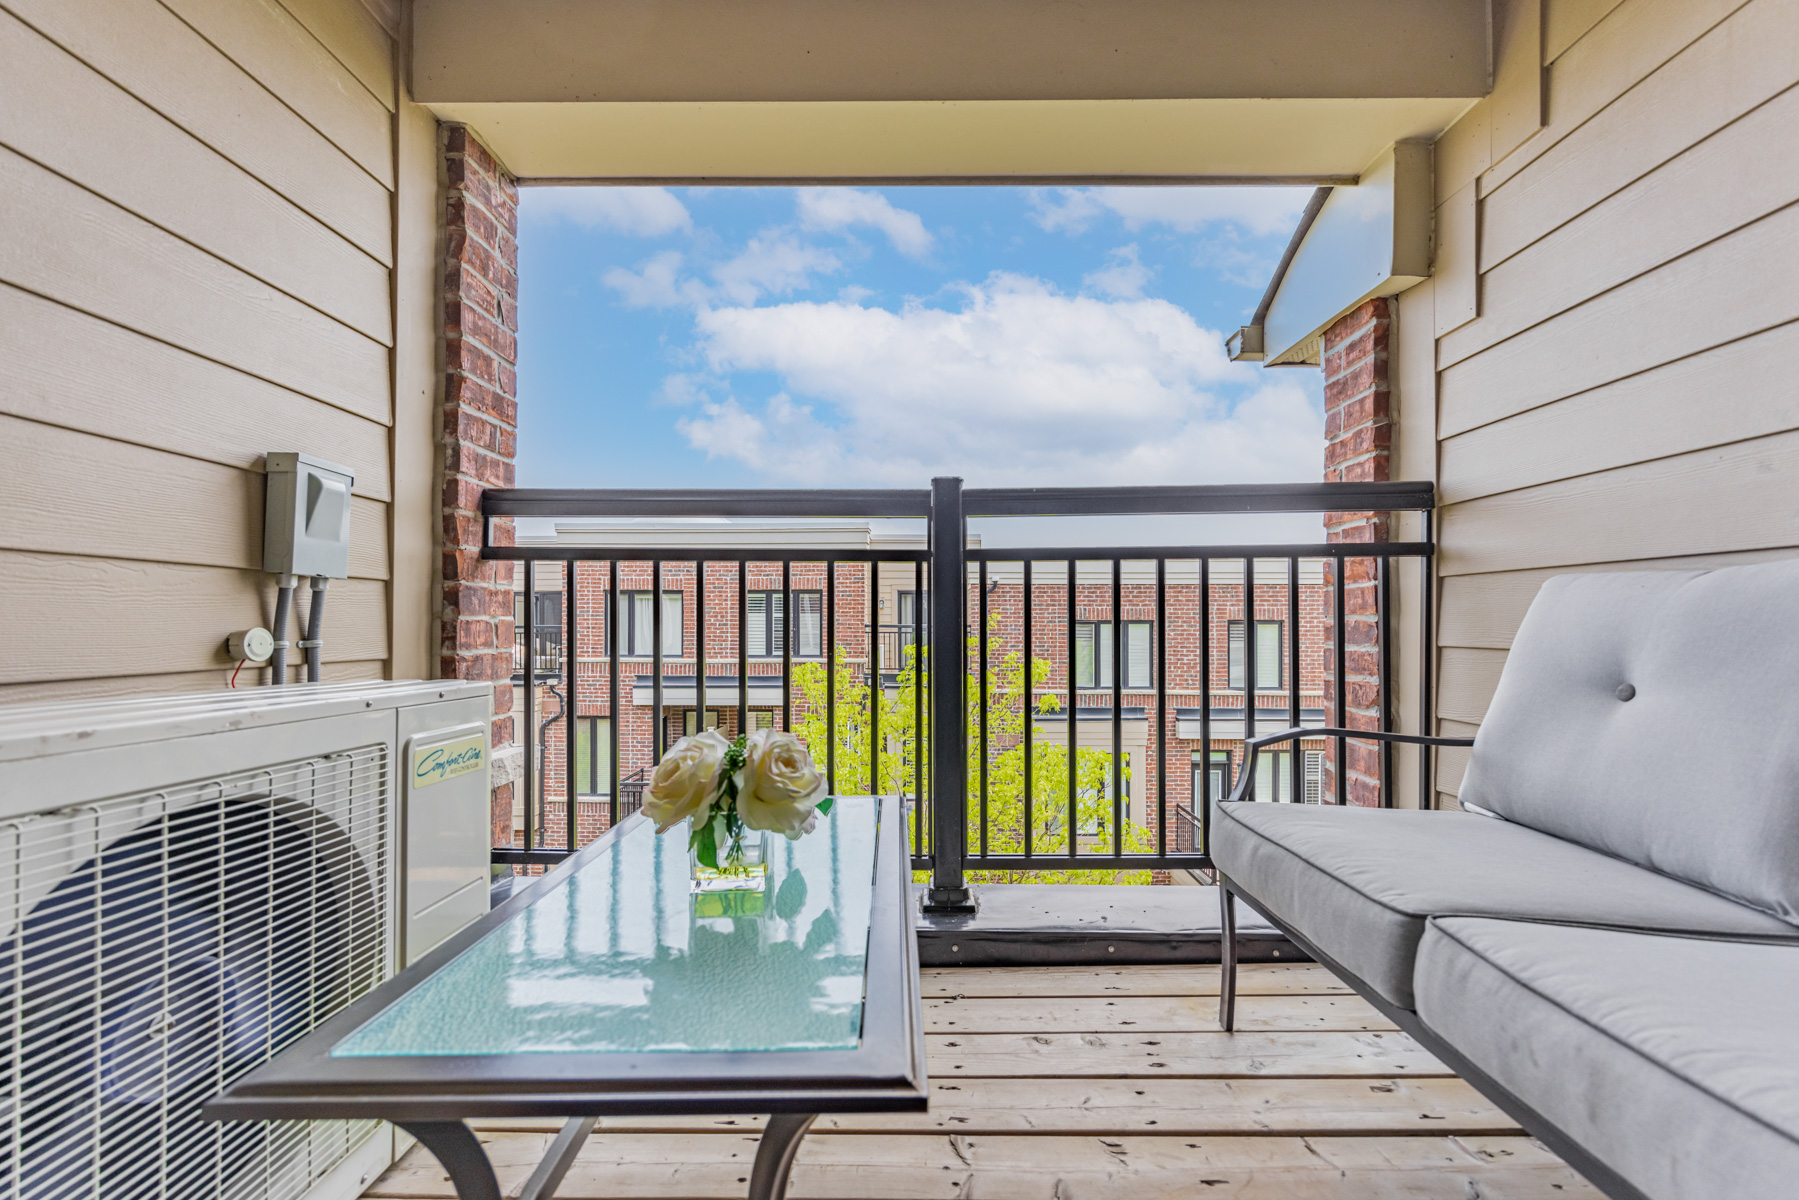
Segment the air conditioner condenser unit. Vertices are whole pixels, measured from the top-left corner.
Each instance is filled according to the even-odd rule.
[[[376,1122],[328,1121],[212,1124],[199,1120],[198,1105],[488,909],[490,686],[442,682],[339,684],[0,709],[0,1200],[212,1200],[349,1200],[393,1160],[393,1132]]]

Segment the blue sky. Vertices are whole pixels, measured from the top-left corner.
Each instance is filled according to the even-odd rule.
[[[1321,384],[1316,370],[1267,370],[1225,361],[1221,337],[1248,319],[1310,192],[1304,188],[1029,188],[526,188],[520,203],[520,486],[924,486],[932,474],[961,474],[971,486],[1312,481],[1322,469]]]

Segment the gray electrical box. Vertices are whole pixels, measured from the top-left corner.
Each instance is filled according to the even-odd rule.
[[[266,455],[266,490],[264,568],[269,573],[347,578],[350,528],[350,501],[354,476],[351,470],[302,453],[272,452]]]

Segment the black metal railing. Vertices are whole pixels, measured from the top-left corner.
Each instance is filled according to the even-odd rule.
[[[692,721],[751,727],[751,710],[795,728],[795,571],[822,590],[823,662],[801,663],[801,709],[823,729],[825,775],[832,790],[901,790],[912,797],[914,867],[932,872],[931,905],[951,911],[967,903],[967,871],[1204,869],[1210,805],[1222,797],[1212,757],[1223,752],[1223,786],[1235,771],[1279,771],[1287,799],[1350,800],[1347,736],[1310,739],[1335,746],[1330,785],[1301,752],[1236,762],[1243,743],[1277,728],[1344,725],[1357,709],[1380,732],[1393,729],[1396,563],[1416,560],[1420,646],[1430,645],[1433,487],[1426,483],[1076,489],[968,489],[942,478],[928,491],[488,491],[485,524],[511,517],[925,517],[927,541],[921,550],[589,545],[485,545],[484,556],[523,562],[525,594],[535,594],[540,567],[562,572],[562,643],[580,648],[583,612],[599,611],[598,654],[562,656],[567,721],[565,779],[573,778],[583,706],[608,714],[611,820],[620,819],[620,727],[632,706],[651,710],[639,757],[656,762],[671,736],[664,709],[691,709]],[[968,548],[967,520],[989,517],[1420,511],[1423,535],[1415,542]],[[679,637],[665,642],[663,601],[638,602],[651,623],[634,674],[621,674],[620,597],[626,575],[656,598],[676,576],[682,591]],[[552,862],[578,845],[573,803],[564,837],[552,837],[526,803],[523,847],[495,847],[496,862]],[[759,591],[779,590],[786,619],[777,654],[750,655],[751,574]],[[1197,751],[1186,795],[1171,795],[1170,737]],[[877,621],[885,589],[911,591],[910,627]],[[1431,655],[1419,653],[1419,726],[1428,727]],[[1379,746],[1378,802],[1393,803],[1390,743]],[[541,802],[547,769],[527,756],[524,791]],[[1349,694],[1351,657],[1378,695]],[[735,627],[714,642],[706,633],[717,606]],[[534,605],[524,605],[520,641],[532,645]],[[537,712],[534,678],[523,681],[525,711]],[[1420,800],[1428,806],[1429,758],[1419,766]],[[962,638],[928,638],[928,629],[961,629]],[[1143,756],[1130,767],[1125,725]],[[1365,602],[1353,613],[1345,603],[1351,586]]]

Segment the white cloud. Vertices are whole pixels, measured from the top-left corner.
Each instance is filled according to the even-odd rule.
[[[681,201],[663,187],[577,186],[573,187],[521,189],[520,207],[528,215],[567,220],[586,229],[604,228],[638,236],[653,237],[692,228],[691,216]]]
[[[736,257],[714,268],[712,272],[719,296],[735,304],[750,305],[763,293],[785,293],[810,286],[812,274],[831,274],[841,269],[842,263],[833,254],[780,233],[765,233],[752,238]]]
[[[916,213],[894,207],[886,197],[876,192],[839,187],[800,188],[797,195],[797,209],[802,226],[809,229],[838,231],[857,225],[871,226],[882,232],[899,253],[916,258],[925,256],[934,245],[934,238]]]
[[[1108,256],[1108,265],[1084,276],[1083,285],[1088,289],[1123,299],[1140,297],[1144,287],[1154,275],[1154,270],[1141,264],[1137,245],[1131,244],[1113,249]]]
[[[957,473],[983,485],[1287,481],[1317,477],[1323,424],[1317,404],[1296,381],[1271,383],[1254,368],[1227,362],[1219,333],[1202,328],[1182,308],[1154,299],[1109,300],[1062,295],[1036,280],[998,274],[967,291],[959,310],[911,305],[897,313],[838,302],[709,309],[698,313],[699,349],[715,372],[767,371],[780,377],[784,391],[760,407],[733,397],[702,403],[700,413],[677,426],[690,443],[713,457],[737,460],[771,478],[798,484],[888,483],[912,486],[934,474]]]
[[[1311,194],[1311,188],[1222,186],[1206,187],[1112,187],[1068,188],[1032,193],[1033,219],[1045,230],[1079,233],[1091,226],[1096,219],[1108,214],[1117,216],[1131,230],[1162,224],[1181,232],[1192,232],[1214,223],[1236,224],[1257,235],[1291,231]]]
[[[602,282],[620,295],[627,306],[666,308],[703,299],[703,288],[697,293],[691,281],[681,282],[679,274],[684,258],[679,252],[670,250],[659,253],[639,264],[636,271],[614,266],[602,274]]]

